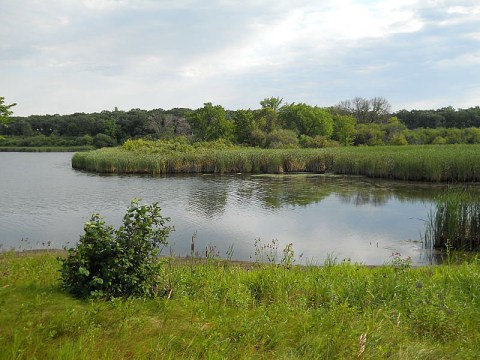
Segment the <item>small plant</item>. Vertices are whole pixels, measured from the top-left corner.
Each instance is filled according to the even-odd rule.
[[[286,267],[289,268],[295,263],[295,254],[292,243],[288,243],[283,250],[283,257],[281,261],[281,264]]]
[[[405,269],[410,268],[412,264],[412,260],[410,256],[406,257],[402,257],[402,255],[398,252],[394,252],[396,253],[392,253],[391,258],[388,264],[395,268],[401,269]]]
[[[264,263],[273,264],[277,263],[278,255],[278,239],[273,239],[270,243],[262,244],[261,238],[256,238],[254,242],[255,251],[254,255],[255,257],[255,263],[259,264]]]
[[[147,297],[154,295],[158,284],[159,263],[157,257],[160,246],[166,246],[168,235],[174,228],[164,225],[171,219],[160,216],[161,210],[157,203],[150,205],[140,205],[137,199],[133,199],[123,219],[123,223],[118,230],[114,230],[112,226],[106,225],[102,217],[96,213],[92,214],[91,219],[85,223],[84,228],[85,234],[81,236],[76,248],[69,249],[67,258],[62,260],[61,277],[62,287],[77,297],[106,297],[110,298],[126,296]]]
[[[219,251],[215,245],[209,243],[207,246],[206,246],[204,255],[207,260],[212,260],[216,258],[219,258],[220,255]]]

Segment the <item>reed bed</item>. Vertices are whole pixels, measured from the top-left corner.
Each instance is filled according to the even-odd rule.
[[[226,146],[221,148],[186,145],[178,146],[164,146],[157,143],[141,140],[140,145],[101,149],[89,152],[75,154],[72,160],[72,166],[77,169],[101,173],[139,173],[156,175],[172,173],[265,173],[308,172],[321,173],[328,172],[337,174],[362,175],[370,177],[403,180],[441,182],[453,181],[466,182],[480,182],[480,145],[437,145],[415,146],[350,147],[313,149],[267,149]]]
[[[424,237],[426,246],[434,249],[447,250],[476,251],[480,250],[480,202],[478,198],[473,198],[471,192],[467,192],[466,189],[451,189],[436,200],[435,208],[431,210],[428,218]]]

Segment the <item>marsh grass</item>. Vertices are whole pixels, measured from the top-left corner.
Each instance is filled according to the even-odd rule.
[[[271,173],[300,172],[329,173],[356,175],[363,175],[371,177],[404,180],[441,182],[449,181],[472,182],[480,180],[480,145],[440,145],[416,146],[344,147],[316,149],[262,149],[204,143],[195,146],[186,144],[176,145],[158,141],[135,140],[128,142],[126,146],[114,148],[105,148],[89,152],[75,154],[72,160],[72,166],[77,169],[103,173],[140,173],[156,175],[171,173]]]
[[[424,238],[426,247],[436,249],[445,250],[476,251],[480,250],[480,200],[465,188],[450,188],[446,193],[436,199],[435,206],[430,212],[428,216]]]
[[[107,301],[85,301],[75,300],[60,290],[57,254],[45,253],[23,254],[8,252],[0,255],[0,359],[106,359],[225,358],[240,359],[263,358],[344,358],[394,359],[475,358],[480,357],[480,289],[477,285],[480,278],[480,263],[473,261],[458,265],[412,268],[389,266],[370,268],[353,264],[332,262],[327,266],[287,266],[276,264],[243,267],[216,259],[201,259],[192,263],[169,258],[163,259],[161,278],[164,285],[155,299],[126,299]]]
[[[95,150],[95,147],[91,146],[41,146],[37,147],[23,146],[0,146],[0,152],[75,152]]]

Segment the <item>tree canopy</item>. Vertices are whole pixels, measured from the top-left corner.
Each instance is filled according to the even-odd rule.
[[[232,122],[226,119],[226,113],[224,108],[219,105],[213,105],[209,102],[204,104],[204,107],[196,110],[190,113],[187,119],[192,129],[195,139],[202,141],[211,141],[223,138],[229,139],[233,134],[234,127]]]
[[[7,124],[11,121],[9,117],[10,117],[13,113],[14,112],[9,109],[16,105],[16,103],[15,103],[8,105],[5,104],[5,99],[4,97],[0,97],[0,124]]]

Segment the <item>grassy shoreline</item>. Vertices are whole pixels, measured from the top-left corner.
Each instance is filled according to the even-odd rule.
[[[411,268],[394,265],[373,268],[344,263],[318,267],[292,267],[265,265],[246,268],[212,260],[199,263],[178,263],[163,259],[163,285],[156,299],[138,299],[83,301],[74,299],[59,289],[59,263],[55,254],[42,252],[18,255],[12,252],[0,254],[0,359],[23,358],[75,359],[82,358],[114,359],[173,358],[316,358],[423,359],[442,358],[449,359],[478,358],[480,354],[480,289],[477,285],[480,274],[480,264],[476,261],[461,264]]]
[[[0,146],[0,152],[71,152],[90,151],[95,148],[92,146],[42,146],[38,147],[16,146]]]
[[[93,151],[75,154],[72,160],[72,166],[77,169],[101,173],[133,173],[157,175],[175,173],[277,173],[300,172],[328,173],[352,175],[362,175],[377,178],[418,181],[443,182],[480,182],[480,145],[438,145],[414,146],[343,147],[316,149],[267,149],[234,147],[218,149],[214,148],[166,148],[153,142],[142,141],[141,146],[129,147],[106,148]]]

